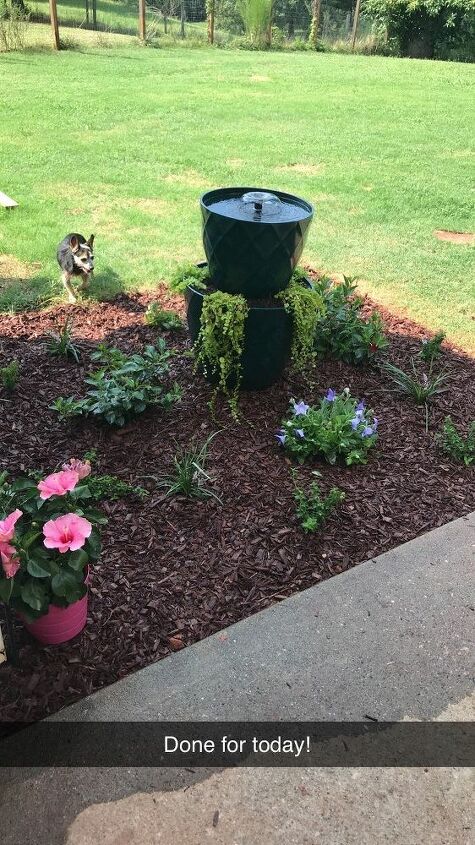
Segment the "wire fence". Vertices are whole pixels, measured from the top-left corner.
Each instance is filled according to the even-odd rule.
[[[139,25],[139,0],[57,0],[58,22],[60,26],[137,36]],[[146,5],[146,30],[148,39],[187,40],[193,42],[206,42],[209,38],[209,30],[206,0],[151,0]],[[309,40],[312,17],[312,0],[274,0],[268,38],[274,47],[296,46]],[[330,44],[350,41],[353,25],[356,0],[321,0],[319,39]],[[246,27],[239,9],[239,0],[215,0],[213,42],[219,46],[225,46],[246,38]],[[49,0],[29,0],[30,21],[49,22]],[[361,16],[359,20],[358,33],[360,39],[373,38],[375,27],[371,20]]]

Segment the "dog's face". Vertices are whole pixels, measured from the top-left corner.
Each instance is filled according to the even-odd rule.
[[[70,240],[70,247],[72,252],[75,265],[84,273],[89,274],[94,270],[94,256],[93,251],[94,235],[91,235],[88,241],[84,241],[80,242],[77,237],[72,236]]]

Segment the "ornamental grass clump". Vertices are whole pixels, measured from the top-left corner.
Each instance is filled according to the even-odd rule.
[[[107,522],[103,515],[89,505],[91,498],[86,479],[90,471],[90,463],[73,460],[57,471],[40,480],[29,477],[9,481],[6,472],[0,476],[0,600],[9,604],[30,623],[47,613],[50,605],[66,607],[81,599],[86,593],[87,566],[99,557],[101,544],[98,526]]]
[[[347,465],[367,463],[367,452],[375,445],[377,438],[378,420],[363,401],[359,401],[351,396],[349,389],[345,388],[339,395],[331,388],[317,407],[311,407],[303,402],[291,401],[290,413],[276,437],[280,444],[301,463],[316,457],[323,457],[328,463],[334,464],[341,459]]]
[[[383,365],[382,369],[390,378],[396,386],[398,391],[407,395],[419,406],[424,408],[425,414],[425,429],[427,434],[429,429],[429,405],[437,395],[446,391],[445,383],[447,379],[447,373],[443,371],[436,375],[432,375],[432,359],[428,374],[424,372],[420,376],[416,370],[413,357],[411,360],[412,375],[408,373],[388,362]]]
[[[149,476],[155,480],[157,487],[167,488],[166,496],[175,495],[182,495],[192,498],[204,499],[213,498],[222,505],[222,501],[215,491],[208,486],[213,480],[206,470],[208,455],[208,448],[218,431],[209,436],[203,444],[192,443],[188,448],[181,449],[174,457],[172,475],[160,478]]]
[[[67,317],[63,324],[58,324],[56,331],[49,334],[48,349],[49,353],[54,356],[61,356],[74,359],[77,364],[80,360],[80,352],[77,346],[73,341],[73,321],[72,317]]]

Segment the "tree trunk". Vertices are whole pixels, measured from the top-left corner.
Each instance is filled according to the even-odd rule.
[[[312,17],[310,31],[310,42],[313,47],[317,50],[318,42],[318,36],[320,21],[321,0],[312,0]]]

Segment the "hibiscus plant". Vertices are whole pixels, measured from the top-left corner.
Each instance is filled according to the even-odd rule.
[[[58,471],[39,481],[33,477],[23,477],[10,481],[6,473],[0,474],[0,601],[6,602],[30,622],[47,613],[50,604],[66,607],[82,598],[87,590],[88,565],[100,556],[100,539],[98,526],[107,522],[100,511],[88,506],[91,496],[86,480],[91,471],[90,463],[73,459]]]

